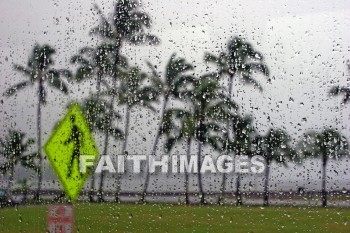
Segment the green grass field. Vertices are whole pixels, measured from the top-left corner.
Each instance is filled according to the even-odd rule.
[[[334,208],[306,207],[269,207],[265,208],[259,207],[211,206],[187,206],[151,204],[143,205],[122,204],[118,205],[112,204],[88,204],[77,204],[74,206],[75,224],[75,232],[85,233],[90,232],[96,233],[97,232],[315,232],[319,233],[324,232],[350,232],[350,209]],[[47,206],[21,206],[17,208],[10,208],[0,209],[0,232],[31,232],[36,233],[41,232],[45,232],[46,228],[47,214]]]

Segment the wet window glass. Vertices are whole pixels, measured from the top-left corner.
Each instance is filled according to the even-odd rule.
[[[89,1],[40,0],[36,1],[2,0],[0,4],[0,214],[1,232],[290,232],[350,232],[350,172],[349,168],[350,112],[350,6],[347,1],[283,2],[275,0],[261,1],[189,1],[111,0]]]

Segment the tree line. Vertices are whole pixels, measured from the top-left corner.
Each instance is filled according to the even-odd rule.
[[[217,66],[215,70],[198,75],[194,73],[195,65],[173,53],[170,57],[163,72],[158,71],[158,66],[149,61],[145,62],[149,70],[145,71],[138,66],[130,63],[129,59],[120,52],[125,44],[138,45],[146,44],[157,45],[161,40],[150,32],[151,18],[134,0],[116,1],[111,17],[105,17],[99,7],[94,5],[100,17],[100,23],[90,31],[90,35],[101,39],[95,47],[83,47],[69,60],[77,69],[55,69],[53,57],[56,50],[49,45],[35,44],[26,66],[14,64],[14,69],[21,73],[27,79],[5,90],[4,95],[9,97],[28,87],[34,88],[37,99],[37,139],[27,139],[24,133],[18,130],[9,130],[8,135],[0,140],[0,153],[5,159],[0,168],[2,174],[8,173],[10,190],[14,175],[15,167],[19,164],[36,172],[39,181],[35,197],[38,201],[42,184],[43,162],[41,121],[42,108],[46,105],[47,89],[52,88],[63,94],[68,95],[68,86],[66,80],[74,80],[74,85],[79,85],[87,80],[95,82],[96,91],[80,102],[91,131],[104,135],[101,154],[108,154],[111,140],[122,140],[122,153],[127,155],[130,125],[131,110],[137,106],[157,114],[154,104],[161,104],[160,119],[151,152],[152,157],[156,155],[157,148],[161,148],[169,154],[177,143],[185,143],[188,156],[193,149],[191,145],[195,144],[199,163],[201,163],[203,146],[207,146],[218,152],[233,155],[262,155],[266,162],[264,190],[264,205],[269,205],[269,185],[270,169],[273,162],[282,163],[308,157],[319,157],[322,161],[322,205],[327,206],[326,171],[328,160],[348,154],[348,143],[345,137],[333,128],[326,128],[321,131],[306,131],[296,145],[292,145],[291,138],[285,130],[271,127],[265,134],[259,134],[257,128],[253,126],[253,117],[239,112],[239,107],[232,97],[234,80],[238,80],[247,85],[251,85],[258,91],[264,91],[254,76],[259,73],[269,78],[269,70],[261,53],[255,50],[252,44],[239,37],[233,37],[228,40],[226,49],[217,55],[205,52],[203,62]],[[95,188],[95,175],[91,176],[91,191],[89,195],[90,202],[94,200],[94,194],[97,190],[99,201],[103,201],[104,174],[101,173],[99,185]],[[344,104],[349,102],[350,88],[336,86],[329,91],[330,96],[342,95]],[[151,175],[146,168],[140,201],[145,203]],[[242,205],[241,174],[236,175],[236,189],[237,205]],[[201,173],[198,173],[198,189],[201,205],[206,203]],[[224,173],[221,185],[221,194],[217,203],[223,204],[227,178]],[[186,205],[190,203],[188,192],[189,188],[189,177],[186,173],[184,183]],[[120,184],[120,175],[116,180],[116,202],[119,202]],[[38,152],[30,154],[27,149],[36,141]],[[125,108],[125,117],[117,113],[116,107]],[[116,122],[124,120],[124,129],[117,128]],[[160,138],[165,138],[165,143],[160,145]],[[228,86],[223,85],[222,82],[228,82]]]

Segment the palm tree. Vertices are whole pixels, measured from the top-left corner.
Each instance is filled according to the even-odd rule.
[[[203,76],[196,81],[193,91],[189,92],[189,98],[191,102],[191,110],[173,109],[166,112],[166,116],[167,121],[165,122],[167,139],[165,146],[166,151],[170,151],[176,142],[183,139],[187,139],[187,147],[191,145],[192,140],[197,141],[198,145],[197,155],[198,167],[199,169],[201,166],[202,150],[202,145],[208,144],[216,150],[220,151],[223,146],[221,123],[234,116],[231,110],[236,110],[237,106],[222,92],[217,80],[207,76]],[[202,178],[202,174],[198,171],[198,182],[200,197],[200,203],[205,205],[205,198],[203,190]],[[176,130],[170,116],[175,116],[175,119],[179,119],[181,123],[181,127]],[[186,203],[188,203],[188,187],[186,187]],[[186,186],[188,186],[188,176],[186,176]],[[188,149],[187,153],[189,156],[190,150]],[[175,133],[170,132],[175,131]]]
[[[264,196],[264,206],[269,206],[269,182],[270,170],[272,162],[283,163],[286,167],[286,162],[288,158],[294,157],[295,152],[290,143],[290,138],[288,134],[284,131],[280,129],[271,129],[264,135],[260,135],[256,137],[253,142],[254,152],[255,154],[260,155],[265,159],[266,164],[265,173]]]
[[[97,11],[101,17],[101,23],[96,27],[91,30],[91,34],[100,36],[103,39],[114,45],[114,62],[112,71],[113,81],[113,88],[117,90],[117,82],[119,70],[122,63],[120,53],[123,43],[127,42],[133,45],[138,45],[147,43],[151,45],[158,44],[159,40],[156,36],[146,33],[146,29],[151,28],[151,20],[148,14],[139,10],[140,5],[137,1],[131,0],[117,0],[115,4],[115,9],[113,13],[111,22],[105,17],[99,7],[95,5]],[[110,114],[113,114],[113,104],[110,105]],[[111,103],[115,102],[113,95]],[[105,135],[108,139],[108,134]]]
[[[120,53],[123,43],[127,42],[133,45],[147,44],[158,44],[159,40],[156,36],[146,33],[146,29],[151,28],[151,20],[148,14],[139,10],[140,5],[137,1],[131,0],[116,0],[115,7],[111,21],[108,20],[96,4],[95,7],[101,18],[101,23],[96,27],[91,30],[91,34],[97,35],[115,45],[113,71],[112,75],[113,79],[113,89],[117,90],[117,82],[120,66],[122,65]],[[114,107],[113,106],[115,95],[112,95],[110,104],[109,105],[109,118],[113,117]],[[109,137],[108,130],[105,134],[105,145],[108,144]],[[105,147],[104,152],[107,153],[107,147]]]
[[[234,78],[238,78],[245,84],[250,84],[256,87],[262,92],[262,88],[258,82],[253,78],[253,75],[257,70],[267,76],[269,75],[269,71],[267,66],[263,62],[263,55],[259,52],[254,50],[253,46],[240,37],[235,37],[230,39],[227,45],[227,51],[222,51],[218,57],[210,53],[206,53],[204,57],[205,62],[209,63],[213,63],[217,66],[218,70],[214,74],[220,77],[228,75],[229,77],[229,84],[227,90],[231,99],[232,94],[233,82]],[[221,186],[223,191],[221,192],[225,192],[226,174],[224,172]],[[229,123],[227,123],[227,129],[230,129]],[[226,135],[227,140],[229,140],[229,134]]]
[[[187,147],[186,154],[188,159],[190,158],[192,141],[195,140],[195,126],[193,125],[194,121],[192,113],[183,109],[171,109],[166,111],[163,115],[163,121],[161,130],[161,133],[166,135],[166,142],[164,148],[167,153],[170,153],[171,149],[175,144],[184,140],[186,141],[186,149]],[[186,205],[190,204],[189,199],[189,174],[185,171],[185,203]],[[177,126],[175,123],[176,119],[180,121],[180,126]]]
[[[345,104],[350,102],[350,89],[349,87],[345,87],[335,86],[336,87],[332,87],[329,92],[330,95],[335,96],[342,95],[343,97],[342,104]],[[350,72],[350,61],[347,62],[348,69]]]
[[[299,145],[305,157],[320,157],[322,161],[322,205],[323,207],[327,206],[326,175],[327,164],[329,159],[337,158],[337,159],[349,152],[348,151],[348,143],[345,137],[336,130],[331,128],[326,128],[320,132],[311,131],[305,134],[302,140],[300,141]]]
[[[86,118],[88,124],[90,128],[93,132],[100,131],[98,132],[103,132],[107,131],[111,135],[117,140],[124,138],[123,133],[119,128],[115,127],[113,121],[116,119],[121,119],[120,114],[115,111],[112,119],[108,118],[108,102],[100,98],[96,95],[91,95],[87,98],[83,99],[82,104],[82,109]]]
[[[148,14],[140,10],[140,2],[133,0],[117,0],[115,4],[115,8],[110,21],[105,17],[99,7],[95,4],[95,8],[101,17],[101,23],[96,27],[91,30],[91,34],[95,34],[101,37],[106,40],[110,41],[116,45],[116,58],[119,57],[119,53],[123,42],[129,43],[133,45],[138,45],[147,43],[150,44],[158,44],[159,40],[156,36],[146,33],[146,29],[151,29],[151,20]],[[119,61],[115,63],[118,64]]]
[[[239,37],[235,37],[229,41],[227,47],[227,51],[223,52],[222,51],[218,57],[209,53],[205,54],[204,60],[209,63],[213,63],[217,65],[218,70],[215,74],[219,76],[229,75],[229,82],[228,91],[231,98],[232,94],[233,80],[235,77],[238,78],[246,84],[250,84],[256,86],[261,90],[261,87],[257,81],[253,77],[254,72],[257,71],[261,72],[268,77],[269,73],[268,68],[263,62],[263,55],[259,52],[255,51],[250,43]]]
[[[236,117],[232,118],[231,129],[234,136],[233,141],[225,141],[229,144],[224,146],[225,149],[230,153],[230,152],[236,155],[244,155],[251,156],[253,155],[252,150],[252,142],[255,135],[255,130],[252,124],[252,120],[251,116],[241,116],[237,115]],[[242,205],[242,195],[240,190],[241,182],[241,175],[238,171],[236,182],[236,197],[237,195],[236,205]],[[224,193],[222,193],[218,203],[222,203],[224,199]],[[221,190],[225,190],[224,186]]]
[[[34,139],[29,139],[25,140],[25,134],[19,131],[10,130],[8,134],[5,138],[5,140],[0,139],[0,154],[5,160],[0,166],[0,173],[4,174],[7,173],[9,174],[9,180],[7,189],[10,190],[12,187],[14,176],[15,167],[19,164],[26,168],[30,168],[36,171],[40,168],[34,163],[34,159],[37,155],[36,153],[32,154],[28,154],[29,147],[34,143]]]
[[[188,86],[193,80],[193,76],[185,74],[189,71],[193,70],[193,66],[187,62],[184,58],[177,58],[175,52],[170,58],[166,66],[166,70],[164,76],[164,81],[160,78],[161,76],[150,62],[146,62],[152,71],[152,75],[151,80],[155,89],[164,97],[162,106],[160,114],[161,117],[159,127],[157,131],[154,143],[152,148],[151,155],[154,156],[156,152],[157,146],[162,133],[162,128],[164,115],[170,99],[179,100],[184,96],[187,91]],[[146,176],[141,199],[140,201],[141,203],[145,201],[145,197],[149,184],[150,175],[148,170],[146,170]]]
[[[115,9],[113,13],[112,21],[110,23],[96,4],[95,7],[101,17],[101,24],[91,30],[91,34],[95,34],[99,36],[113,44],[115,49],[114,56],[113,75],[113,89],[117,90],[117,81],[120,65],[121,67],[120,52],[123,42],[127,42],[133,45],[138,45],[147,43],[152,44],[159,44],[159,39],[155,36],[144,32],[151,27],[151,20],[147,13],[140,11],[140,5],[137,1],[131,0],[118,0],[115,5]],[[115,95],[112,95],[112,98],[110,106],[110,114],[112,115],[114,111],[113,108],[113,104]],[[106,139],[108,142],[108,132],[106,135]]]
[[[114,120],[121,119],[121,117],[118,112],[114,112],[112,118],[109,117],[108,102],[100,98],[98,94],[94,95],[91,95],[87,98],[83,100],[82,105],[82,109],[92,132],[96,132],[107,133],[112,136],[116,140],[120,140],[124,138],[124,134],[123,134],[122,130],[114,126]],[[101,177],[99,187],[99,192],[98,197],[100,202],[104,201],[103,196],[104,175],[101,172]],[[90,201],[93,202],[94,176],[92,176],[91,185],[91,191],[89,195]],[[107,154],[108,141],[104,141],[104,155]]]
[[[154,45],[159,43],[159,40],[156,36],[146,33],[146,29],[151,28],[151,20],[148,14],[139,10],[140,5],[137,1],[131,0],[117,0],[115,4],[115,9],[113,13],[111,22],[105,17],[99,7],[95,5],[97,11],[101,17],[101,23],[96,27],[91,30],[91,34],[100,36],[114,46],[114,62],[112,71],[113,81],[113,88],[117,90],[117,82],[119,70],[122,63],[120,53],[123,43],[127,42],[133,45],[148,44]],[[112,103],[110,109],[110,115],[114,112]],[[111,103],[115,102],[113,95]],[[109,137],[107,133],[105,137]]]
[[[71,63],[78,65],[76,73],[74,77],[76,81],[80,83],[82,81],[96,78],[96,83],[97,97],[101,90],[101,82],[106,78],[113,75],[114,70],[113,66],[115,57],[114,58],[114,54],[116,47],[113,43],[103,43],[96,46],[96,48],[92,47],[85,47],[81,49],[77,55],[72,56]],[[126,58],[120,55],[120,66],[126,68],[127,64]]]
[[[42,105],[46,104],[46,97],[47,93],[44,85],[45,83],[49,86],[54,88],[65,94],[68,94],[68,90],[67,86],[61,78],[61,74],[70,77],[71,75],[68,70],[61,70],[53,69],[52,66],[54,63],[52,56],[56,50],[48,45],[41,46],[36,43],[29,59],[26,67],[19,65],[14,66],[15,69],[23,74],[28,77],[28,80],[21,82],[10,88],[3,94],[6,96],[10,96],[25,88],[25,87],[32,86],[36,83],[38,83],[38,90],[37,125],[37,142],[39,163],[38,176],[38,186],[35,198],[39,199],[40,192],[42,183],[42,177],[43,157],[41,151],[42,148],[41,143],[41,111]]]
[[[130,112],[133,107],[138,106],[144,107],[154,112],[157,110],[152,106],[152,102],[157,101],[159,93],[157,89],[150,85],[146,84],[149,78],[146,73],[142,72],[138,67],[130,67],[125,73],[124,75],[121,75],[120,85],[117,91],[117,97],[118,105],[125,106],[125,127],[124,131],[125,133],[124,142],[122,148],[122,152],[127,154],[126,150],[128,141],[129,132],[130,116]]]
[[[124,136],[124,141],[122,147],[122,151],[124,154],[128,154],[127,150],[127,146],[129,133],[129,127],[131,115],[131,111],[133,107],[138,106],[144,107],[154,112],[156,111],[152,104],[153,102],[158,100],[159,93],[157,89],[152,86],[147,84],[149,78],[147,74],[143,72],[137,67],[135,66],[121,72],[120,79],[120,83],[118,89],[109,88],[108,95],[111,96],[115,96],[117,100],[118,106],[125,106],[125,113]],[[118,179],[118,189],[116,193],[117,195],[116,199],[118,199],[119,187],[119,177]]]
[[[106,134],[109,134],[109,129],[113,131],[112,123],[113,119],[107,119],[109,115],[108,111],[106,111],[106,107],[108,104],[104,101],[100,101],[101,83],[103,83],[107,77],[112,76],[114,71],[114,53],[116,48],[114,44],[108,43],[102,43],[95,48],[89,47],[85,47],[81,49],[78,55],[74,55],[71,59],[71,62],[75,64],[79,64],[74,78],[79,82],[88,79],[96,78],[96,89],[97,91],[95,96],[88,97],[83,103],[89,109],[83,108],[83,110],[90,110],[84,114],[90,114],[91,120],[97,120],[97,122],[93,121],[92,130],[99,130]],[[93,198],[95,178],[94,174],[92,174],[91,183],[90,185],[91,189],[89,196],[90,202],[92,202]],[[99,201],[103,201],[102,190],[104,179],[104,174],[102,171],[100,178]],[[126,57],[120,56],[120,61],[119,63],[121,67],[127,67],[127,62]],[[103,155],[107,154],[108,148],[108,135],[106,135],[107,140],[104,141]],[[120,139],[119,132],[115,138]],[[105,131],[100,127],[104,127]],[[106,123],[111,125],[107,126]],[[104,116],[101,114],[107,114]]]
[[[334,96],[343,95],[342,104],[346,104],[350,102],[350,88],[346,87],[334,86],[336,87],[331,88],[330,92],[329,93]]]

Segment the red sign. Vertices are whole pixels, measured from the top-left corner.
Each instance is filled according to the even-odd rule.
[[[52,205],[48,206],[48,232],[51,233],[72,233],[73,231],[73,206],[71,205]]]

